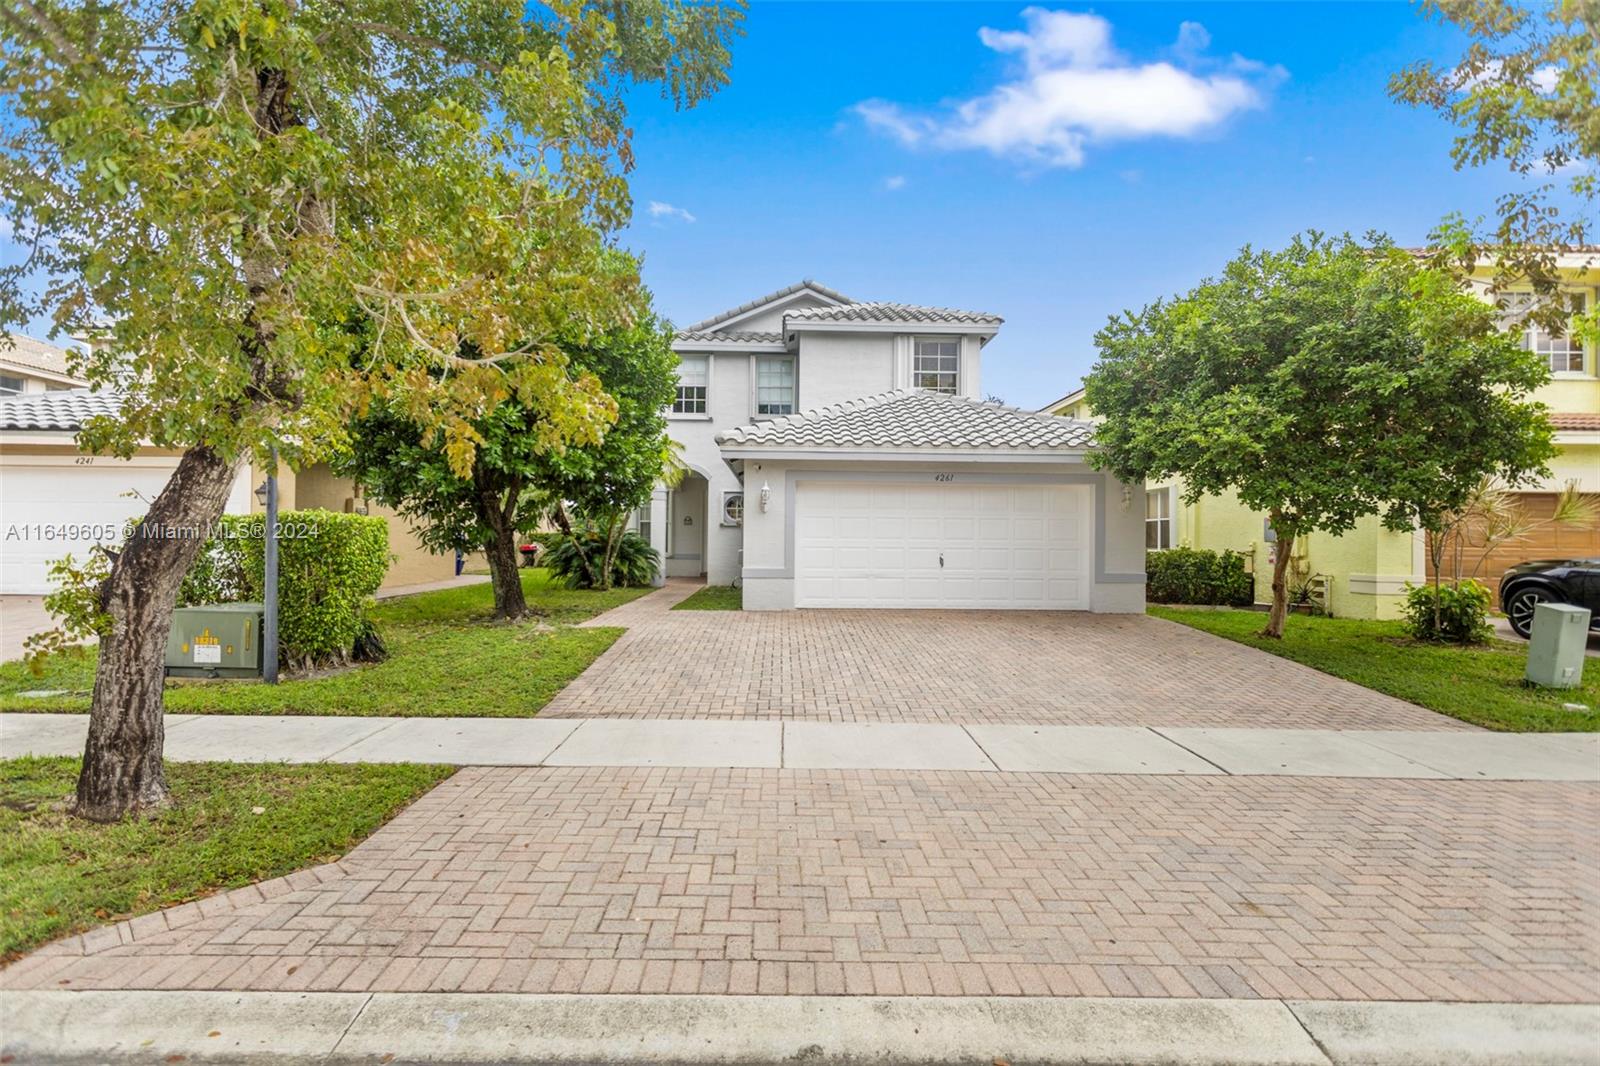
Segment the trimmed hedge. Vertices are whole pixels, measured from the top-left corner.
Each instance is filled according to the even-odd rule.
[[[1146,599],[1155,603],[1239,606],[1250,606],[1254,601],[1254,579],[1245,569],[1244,556],[1231,551],[1218,552],[1188,548],[1178,548],[1146,553]]]
[[[279,632],[281,661],[292,666],[348,661],[358,640],[371,634],[370,606],[390,563],[387,524],[383,518],[313,509],[279,512]],[[264,594],[265,552],[265,520],[263,515],[225,515],[180,588],[179,605],[263,600]]]

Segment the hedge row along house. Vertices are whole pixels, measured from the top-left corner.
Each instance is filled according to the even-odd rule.
[[[1466,553],[1462,572],[1495,589],[1504,570],[1521,561],[1552,558],[1600,557],[1600,520],[1574,524],[1549,521],[1560,495],[1569,483],[1600,508],[1600,350],[1569,333],[1554,334],[1531,323],[1523,334],[1523,345],[1547,359],[1552,379],[1534,394],[1548,409],[1560,454],[1549,463],[1552,476],[1539,485],[1521,487],[1510,496],[1525,518],[1524,535]],[[1342,537],[1317,532],[1296,541],[1291,568],[1292,588],[1336,617],[1398,618],[1406,583],[1421,583],[1433,576],[1423,533],[1385,530],[1377,516],[1369,516]],[[1240,553],[1255,576],[1257,602],[1268,602],[1276,545],[1265,514],[1245,507],[1231,493],[1184,503],[1182,478],[1147,483],[1144,494],[1146,550],[1183,546]],[[1590,262],[1600,256],[1572,252],[1559,259],[1565,294],[1577,311],[1600,306],[1600,273]],[[1082,386],[1040,410],[1080,420],[1094,419]],[[1484,268],[1471,279],[1472,286],[1489,300],[1490,272]],[[1501,295],[1509,310],[1517,310],[1532,294],[1514,291]],[[1468,535],[1467,542],[1484,546],[1483,538]],[[1455,577],[1454,564],[1447,564],[1445,578]]]

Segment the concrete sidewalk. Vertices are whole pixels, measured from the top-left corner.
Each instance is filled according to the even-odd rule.
[[[636,767],[844,770],[906,770],[1084,774],[1281,776],[1564,781],[1600,781],[1600,734],[1501,734],[1479,732],[1004,725],[649,720],[170,715],[167,720],[166,757],[177,761],[412,762],[499,766]],[[80,754],[87,715],[0,714],[0,756]]]
[[[9,992],[0,1002],[4,1061],[36,1063],[201,1062],[684,1064],[917,1064],[1005,1062],[1048,1064],[1329,1066],[1434,1063],[1557,1066],[1593,1063],[1600,1054],[1600,1006],[1374,1003],[1276,1000],[961,997],[852,997],[642,996],[392,993]]]

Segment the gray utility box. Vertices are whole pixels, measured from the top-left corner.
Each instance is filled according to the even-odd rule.
[[[261,603],[244,602],[179,608],[175,611],[165,659],[166,675],[179,677],[238,678],[260,677],[262,673],[262,636],[264,609]]]
[[[1542,602],[1535,606],[1525,676],[1528,681],[1540,686],[1554,688],[1576,688],[1581,684],[1590,622],[1590,610],[1566,604]]]

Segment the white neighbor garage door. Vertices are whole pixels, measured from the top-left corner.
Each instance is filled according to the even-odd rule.
[[[1090,519],[1092,495],[1089,486],[966,483],[934,481],[931,474],[925,482],[800,482],[797,489],[795,524],[796,607],[901,608],[1087,609],[1090,605],[1092,546]]]
[[[141,458],[128,462],[99,457],[79,466],[70,455],[55,463],[34,456],[12,455],[0,465],[0,563],[0,594],[42,594],[53,590],[47,574],[51,563],[70,553],[81,563],[94,543],[120,544],[126,522],[146,514],[148,503],[161,491],[176,465],[176,458]]]

